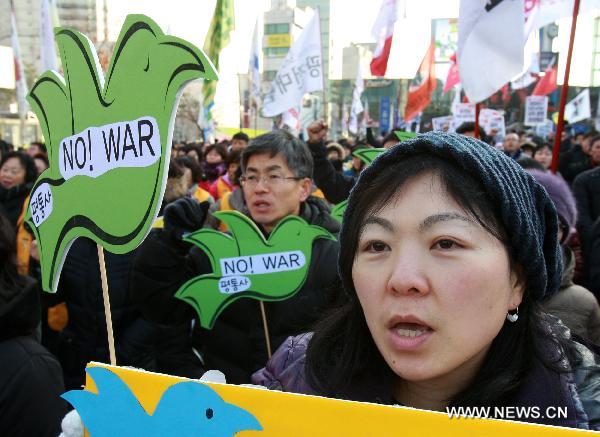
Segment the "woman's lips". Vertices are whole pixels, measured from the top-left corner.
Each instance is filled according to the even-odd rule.
[[[402,351],[412,351],[417,349],[423,345],[432,335],[435,331],[424,322],[414,316],[394,316],[388,324],[388,333],[394,349]]]

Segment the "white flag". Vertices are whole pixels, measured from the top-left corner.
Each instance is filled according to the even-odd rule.
[[[534,1],[525,1],[526,35],[533,31],[538,29],[546,25],[554,22],[564,17],[572,16],[574,4],[574,0],[538,0]],[[580,15],[584,12],[596,8],[600,8],[600,0],[581,0],[579,10]]]
[[[489,0],[460,0],[458,28],[459,32],[458,51],[458,62],[462,86],[470,102],[477,103],[487,98],[516,76],[523,70],[524,58],[523,49],[525,28],[524,0],[506,0],[490,2]]]
[[[301,126],[300,119],[300,108],[298,107],[296,108],[291,108],[285,111],[282,115],[282,125],[287,126],[291,129],[290,130],[296,133],[300,131]]]
[[[350,132],[357,133],[358,131],[358,115],[365,110],[364,109],[361,99],[361,95],[364,89],[364,82],[360,65],[359,63],[357,74],[353,91],[353,97],[350,116],[349,124],[348,128]]]
[[[259,23],[257,18],[255,25],[249,61],[249,78],[251,86],[250,87],[250,96],[252,106],[257,106],[260,104],[261,96],[260,63],[260,56],[261,50],[259,36]]]
[[[585,119],[591,118],[591,114],[590,97],[589,90],[587,88],[583,91],[572,100],[566,104],[565,109],[565,114],[564,116],[567,121],[572,124]]]
[[[264,99],[263,112],[264,117],[272,117],[282,113],[288,109],[297,107],[301,102],[303,95],[312,91],[323,90],[323,79],[319,14],[316,10],[314,15],[290,49],[272,84],[270,90]]]
[[[41,0],[41,14],[40,25],[41,45],[40,49],[41,55],[41,66],[40,74],[48,70],[58,71],[57,60],[57,56],[53,31],[52,16],[51,10],[53,9],[52,0]]]
[[[24,72],[20,51],[14,10],[11,10],[11,27],[12,25],[11,39],[14,61],[15,87],[19,114],[21,118],[25,117],[29,108],[26,98],[28,92]]]

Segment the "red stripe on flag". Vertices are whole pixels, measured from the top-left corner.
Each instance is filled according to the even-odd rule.
[[[379,57],[373,58],[370,64],[370,69],[373,76],[381,77],[385,75],[387,69],[387,65],[390,53],[393,35],[385,40],[384,46],[381,53]]]

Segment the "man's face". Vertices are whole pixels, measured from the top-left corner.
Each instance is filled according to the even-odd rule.
[[[243,140],[238,139],[234,139],[231,143],[231,150],[242,150],[246,148],[247,146],[247,142]]]
[[[310,178],[292,179],[297,176],[291,171],[281,153],[271,158],[269,154],[259,154],[250,156],[244,173],[245,181],[242,186],[247,205],[252,219],[263,227],[269,233],[283,218],[289,215],[298,215],[300,211],[300,206],[309,196],[312,183]]]
[[[600,140],[594,142],[591,146],[590,151],[590,155],[593,162],[597,164],[600,164]]]
[[[506,151],[511,153],[516,151],[519,147],[519,138],[517,134],[511,133],[505,136],[503,148],[504,147],[505,152]]]

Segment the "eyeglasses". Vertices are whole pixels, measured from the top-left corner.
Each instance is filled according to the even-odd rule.
[[[255,175],[246,176],[242,176],[240,179],[241,184],[246,187],[253,188],[258,185],[259,181],[263,182],[264,186],[271,187],[281,185],[284,181],[289,180],[293,180],[298,181],[304,179],[300,177],[285,177],[281,175],[275,174],[269,175],[260,177]]]

